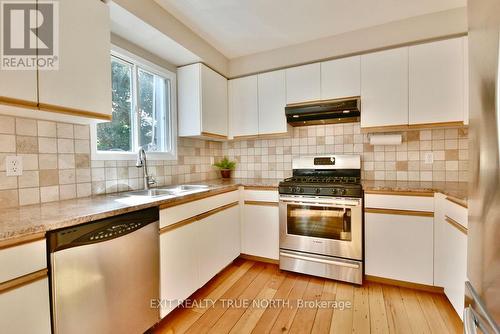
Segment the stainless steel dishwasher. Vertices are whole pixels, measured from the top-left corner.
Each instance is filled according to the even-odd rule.
[[[159,310],[151,307],[151,299],[159,299],[159,215],[157,207],[134,212],[105,219],[82,225],[58,230],[49,233],[51,289],[52,322],[53,332],[58,334],[99,333],[142,333],[159,320]]]

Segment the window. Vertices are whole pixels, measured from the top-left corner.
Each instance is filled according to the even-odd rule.
[[[142,147],[156,159],[176,159],[175,104],[175,74],[148,62],[123,50],[112,52],[111,59],[112,93],[112,121],[96,124],[93,128],[92,148],[93,158],[98,159],[134,159],[137,151]]]

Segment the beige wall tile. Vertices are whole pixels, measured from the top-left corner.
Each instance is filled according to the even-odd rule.
[[[74,184],[69,184],[67,185],[60,185],[59,188],[59,196],[60,200],[64,200],[76,198],[77,194],[76,193],[76,185]]]
[[[40,202],[40,189],[37,187],[33,188],[29,188],[19,189],[19,205],[27,205],[36,204]]]
[[[13,189],[11,190],[0,190],[0,208],[5,208],[17,206],[19,205],[18,196],[18,191],[17,189]]]
[[[74,128],[72,124],[62,123],[57,123],[57,137],[60,138],[74,138]]]
[[[73,154],[59,154],[58,157],[58,168],[61,169],[68,169],[75,168],[75,155]]]
[[[0,115],[0,134],[15,134],[15,119],[14,117],[4,116]]]
[[[23,170],[26,171],[34,170],[38,170],[39,166],[38,165],[38,155],[36,154],[17,154],[22,158],[23,164]]]
[[[0,152],[16,152],[16,138],[14,135],[0,134]]]
[[[60,169],[59,172],[59,184],[71,184],[76,182],[76,170],[74,169],[63,169],[65,170]]]
[[[41,187],[51,186],[58,185],[59,183],[59,171],[56,169],[51,169],[47,170],[41,170],[39,173],[39,182]]]
[[[16,118],[16,133],[17,135],[30,136],[37,136],[37,121],[32,119]]]
[[[18,177],[18,187],[21,188],[25,188],[38,187],[39,185],[39,172],[37,171],[23,171],[23,175]]]
[[[58,158],[57,154],[39,154],[38,159],[39,157],[39,167],[41,170],[48,169],[57,169],[58,165]]]
[[[89,126],[87,125],[74,125],[74,138],[77,139],[89,139],[89,132],[90,134]]]
[[[76,168],[86,168],[90,167],[90,155],[88,154],[75,154],[75,162]]]
[[[38,131],[38,136],[45,137],[56,137],[57,135],[57,131],[56,124],[55,122],[47,121],[40,121],[40,119],[37,123]]]
[[[74,140],[72,139],[66,139],[62,138],[64,139],[57,139],[57,145],[58,153],[73,153],[75,152],[74,145]]]
[[[75,140],[74,144],[75,146],[75,152],[78,153],[90,153],[90,141],[88,140]]]
[[[40,187],[40,200],[42,203],[49,202],[58,201],[59,199],[59,186],[56,185],[54,186]]]
[[[18,185],[18,183],[17,176],[8,176],[7,177],[6,172],[0,172],[0,190],[13,189],[17,189]]]
[[[445,160],[458,160],[459,158],[459,153],[457,149],[450,149],[445,151]]]
[[[39,153],[57,153],[57,141],[55,138],[51,138],[39,137],[38,140],[39,149]]]
[[[91,196],[92,192],[91,185],[91,183],[79,183],[75,186],[77,187],[76,192],[77,190],[77,197],[86,197]]]
[[[76,182],[79,183],[86,183],[91,182],[91,172],[90,168],[78,168],[80,169],[76,169]]]
[[[16,152],[19,153],[38,153],[38,144],[37,137],[25,136],[16,136]]]

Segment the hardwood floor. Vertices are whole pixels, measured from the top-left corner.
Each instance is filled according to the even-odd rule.
[[[463,333],[461,321],[444,295],[370,282],[366,282],[362,287],[315,277],[280,271],[277,265],[238,259],[191,296],[190,300],[200,304],[190,308],[178,308],[161,321],[151,332],[161,334],[180,333],[314,333]],[[204,300],[216,301],[214,305],[206,307],[200,303]]]

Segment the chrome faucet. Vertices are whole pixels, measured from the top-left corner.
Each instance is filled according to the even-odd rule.
[[[146,153],[144,149],[140,148],[138,152],[137,160],[136,163],[136,167],[139,168],[144,167],[144,188],[146,189],[150,189],[150,187],[156,183],[155,179],[151,176],[150,176],[148,172],[147,161]]]

